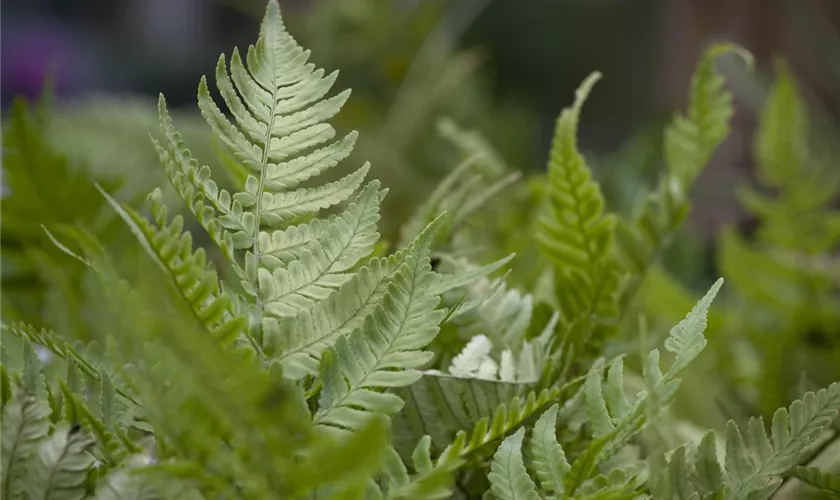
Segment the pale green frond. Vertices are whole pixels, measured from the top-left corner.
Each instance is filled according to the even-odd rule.
[[[47,399],[48,389],[44,375],[43,366],[38,355],[34,347],[27,337],[22,337],[22,355],[23,361],[22,386],[21,390],[27,394],[32,396],[41,401]]]
[[[370,253],[378,237],[375,224],[378,218],[378,204],[381,197],[377,182],[373,182],[361,192],[358,199],[342,216],[332,219],[325,232],[298,251],[297,257],[281,267],[279,259],[269,257],[270,262],[266,263],[266,253],[261,254],[265,266],[258,271],[260,299],[267,313],[278,317],[293,316],[314,306],[315,302],[326,299],[333,291],[351,279],[352,275],[346,272],[362,258]]]
[[[717,451],[715,432],[709,430],[703,437],[695,453],[693,481],[696,487],[701,494],[706,495],[714,493],[721,490],[724,486],[724,478]]]
[[[69,429],[59,427],[47,441],[43,441],[30,463],[27,491],[30,499],[80,500],[86,496],[86,481],[89,470],[94,465],[94,458],[90,451],[95,442],[93,438],[77,428]]]
[[[831,498],[840,498],[840,474],[833,474],[828,472],[824,472],[815,467],[809,467],[797,466],[790,470],[790,475],[809,485],[833,496]]]
[[[526,429],[522,428],[504,440],[496,451],[488,476],[493,494],[500,500],[541,500],[537,492],[535,483],[531,478],[525,466],[521,448]]]
[[[262,321],[267,344],[266,349],[283,367],[285,376],[295,379],[317,372],[322,353],[342,335],[347,335],[363,325],[365,319],[383,304],[388,288],[393,281],[396,273],[405,263],[409,255],[416,255],[420,246],[429,246],[432,233],[426,230],[408,247],[386,258],[375,258],[357,272],[335,292],[322,301],[318,301],[311,310],[304,310],[294,317],[282,318],[267,318]]]
[[[793,402],[788,409],[781,408],[774,413],[770,438],[769,440],[759,419],[750,423],[746,439],[734,423],[730,422],[727,427],[726,462],[726,471],[731,481],[735,495],[740,498],[753,491],[762,491],[770,485],[775,489],[781,482],[780,476],[798,464],[799,459],[806,453],[823,431],[829,427],[840,411],[840,383],[833,383],[828,387],[815,393],[809,392],[801,399]]]
[[[630,220],[621,220],[617,228],[617,241],[625,269],[631,273],[630,282],[623,292],[622,307],[626,308],[634,297],[650,269],[657,261],[687,217],[691,207],[689,195],[696,178],[709,163],[713,154],[722,143],[729,130],[729,122],[734,112],[731,93],[724,89],[725,78],[714,68],[715,59],[725,54],[736,51],[749,65],[752,57],[743,49],[733,45],[714,45],[705,51],[693,74],[688,108],[685,114],[677,113],[664,132],[666,158],[668,170],[660,175],[656,188],[646,197],[640,211]]]
[[[264,176],[270,164],[291,160],[302,152],[332,139],[335,133],[331,126],[323,123],[337,113],[350,93],[346,91],[332,98],[322,99],[330,89],[337,75],[323,76],[323,72],[307,62],[309,51],[302,49],[286,30],[276,2],[269,2],[257,43],[249,48],[245,65],[236,50],[231,59],[232,81],[223,56],[219,61],[216,72],[216,82],[222,96],[236,123],[232,124],[223,114],[210,97],[206,79],[202,79],[199,89],[199,105],[205,118],[220,138],[248,168]],[[317,168],[308,175],[318,174]]]
[[[358,189],[369,169],[369,164],[365,164],[361,168],[341,179],[327,184],[312,188],[299,188],[294,191],[288,191],[276,193],[264,193],[262,197],[261,222],[274,227],[290,221],[297,217],[309,214],[324,209],[342,202]]]
[[[601,190],[577,145],[577,127],[583,104],[601,73],[596,72],[590,75],[578,88],[573,105],[563,110],[557,120],[548,163],[547,211],[538,222],[535,238],[543,252],[553,264],[555,272],[551,275],[554,299],[565,324],[569,325],[582,318],[586,321],[593,320],[591,331],[585,334],[594,333],[590,347],[592,351],[597,351],[600,342],[614,330],[613,325],[619,314],[617,298],[620,282],[619,268],[612,254],[615,216],[605,211],[605,202]]]
[[[422,350],[438,334],[438,326],[443,317],[443,311],[435,310],[440,298],[427,292],[435,276],[429,265],[429,245],[418,245],[406,257],[386,291],[383,302],[365,320],[362,326],[346,337],[339,338],[334,347],[335,360],[327,364],[320,408],[313,419],[317,425],[357,430],[367,412],[391,414],[399,410],[403,403],[398,397],[377,391],[382,389],[410,385],[422,376],[418,369],[431,359],[432,353]],[[433,233],[436,223],[432,223],[424,232]],[[423,233],[417,238],[425,238]]]
[[[757,239],[761,242],[811,254],[829,251],[837,240],[840,212],[834,209],[833,202],[840,191],[840,179],[830,157],[823,158],[813,152],[813,140],[809,133],[806,106],[791,71],[784,62],[778,62],[777,75],[762,110],[757,138],[754,145],[760,183],[778,193],[772,197],[746,185],[738,191],[740,202],[758,218]]]
[[[379,181],[372,181],[360,192],[354,201],[342,213],[332,215],[327,219],[315,219],[308,223],[294,226],[281,230],[260,233],[261,263],[269,270],[284,266],[295,260],[301,259],[303,254],[316,243],[321,246],[329,260],[328,272],[341,272],[353,267],[359,260],[369,254],[379,236],[376,225],[380,217],[379,206],[388,190],[379,190]]]
[[[562,495],[565,490],[564,478],[570,469],[563,448],[557,441],[556,428],[556,423],[559,407],[555,404],[541,415],[534,426],[530,442],[530,447],[534,469],[542,491],[553,495]]]
[[[1,497],[11,499],[20,497],[29,481],[27,467],[31,457],[37,452],[39,444],[46,438],[50,428],[49,416],[51,412],[49,406],[44,402],[27,393],[23,388],[19,388],[13,399],[4,409],[2,415],[2,463],[2,480],[0,486]]]
[[[348,334],[363,324],[364,320],[384,301],[385,293],[396,271],[404,262],[410,249],[406,249],[390,257],[372,260],[355,274],[334,293],[322,301],[318,301],[311,310],[302,311],[296,317],[264,319],[263,328],[267,344],[266,348],[284,368],[284,375],[294,379],[316,373],[322,353],[340,337]]]
[[[705,318],[708,310],[723,281],[719,280],[672,331],[665,342],[666,349],[676,354],[676,358],[667,373],[663,375],[659,366],[659,350],[653,349],[644,360],[643,372],[648,388],[640,393],[632,404],[625,399],[622,375],[623,365],[621,358],[614,360],[609,368],[605,389],[602,380],[601,365],[597,364],[589,371],[584,388],[585,406],[594,439],[571,465],[571,469],[566,480],[567,489],[572,493],[582,486],[594,473],[598,464],[611,457],[643,428],[651,412],[663,412],[672,403],[680,381],[677,377],[686,366],[697,357],[706,344],[703,334],[706,324]]]
[[[668,466],[670,489],[679,493],[678,498],[722,498],[736,500],[768,499],[779,487],[785,475],[790,473],[815,444],[824,431],[829,428],[840,411],[840,383],[835,383],[815,393],[808,393],[800,400],[795,401],[788,409],[780,408],[774,416],[769,437],[760,418],[751,419],[745,429],[741,429],[732,421],[727,422],[723,466],[716,450],[714,431],[707,432],[689,460],[682,446],[672,453]]]
[[[675,354],[676,357],[665,378],[671,378],[686,368],[699,354],[706,347],[706,340],[703,334],[706,328],[708,311],[712,302],[723,284],[723,279],[718,279],[704,296],[692,309],[683,320],[670,330],[669,335],[664,344],[666,350]]]

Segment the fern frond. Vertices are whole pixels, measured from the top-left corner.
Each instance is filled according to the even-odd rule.
[[[549,213],[540,220],[535,236],[543,251],[553,262],[556,269],[554,287],[564,320],[569,323],[582,316],[593,316],[607,322],[617,315],[615,296],[619,283],[617,268],[611,256],[615,215],[605,213],[605,202],[599,186],[592,178],[592,174],[577,146],[577,128],[581,109],[592,88],[600,77],[600,73],[593,73],[579,86],[573,106],[563,110],[557,121],[548,164],[548,188],[547,195],[550,207]]]
[[[565,485],[564,478],[570,470],[563,448],[557,441],[556,430],[556,422],[559,409],[558,405],[554,405],[543,413],[537,421],[533,429],[530,446],[534,468],[542,491],[550,494],[561,495],[565,492]]]
[[[255,296],[259,307],[265,300],[267,313],[287,315],[308,307],[307,293],[324,299],[323,286],[336,287],[341,283],[317,282],[311,290],[295,292],[312,282],[319,273],[311,263],[291,274],[248,271],[248,258],[261,264],[263,251],[260,240],[261,225],[279,227],[298,217],[332,206],[344,200],[359,187],[368,169],[367,164],[340,180],[318,187],[296,187],[301,183],[332,167],[350,154],[356,133],[317,149],[333,139],[335,131],[326,121],[337,113],[349,95],[349,90],[330,98],[324,98],[336,80],[337,72],[327,76],[307,61],[310,52],[301,48],[285,28],[276,1],[268,4],[256,45],[249,47],[245,65],[237,49],[233,51],[229,71],[224,56],[220,57],[216,70],[216,83],[227,107],[233,116],[235,124],[230,122],[211,98],[206,78],[202,78],[199,88],[199,108],[215,133],[239,161],[254,174],[246,177],[245,192],[233,196],[244,209],[253,207],[253,211],[242,215],[243,227],[252,234],[251,256],[246,256],[245,284],[250,284],[249,294]]]
[[[736,495],[743,495],[752,491],[762,491],[774,484],[774,490],[782,480],[777,477],[796,465],[798,461],[825,429],[830,425],[840,412],[840,383],[834,383],[816,393],[806,393],[803,398],[792,403],[788,409],[780,408],[773,416],[771,437],[767,436],[761,418],[750,420],[746,439],[732,420],[727,424],[726,443],[726,471],[730,478]]]
[[[371,251],[378,237],[375,224],[378,217],[378,206],[381,195],[378,182],[373,181],[361,192],[358,199],[343,216],[335,218],[324,230],[317,240],[311,241],[295,260],[291,260],[285,267],[275,267],[276,262],[263,262],[258,274],[260,299],[266,311],[275,317],[294,316],[313,307],[314,302],[325,299],[351,277],[347,271]],[[277,247],[269,246],[269,251],[275,251]]]
[[[283,367],[285,376],[295,379],[317,372],[322,353],[342,336],[348,335],[362,326],[366,318],[384,304],[386,293],[394,280],[398,270],[402,268],[410,255],[418,255],[419,247],[431,245],[428,237],[419,237],[406,248],[387,258],[375,258],[357,272],[335,292],[322,301],[317,302],[311,310],[303,311],[293,318],[265,318],[263,328],[266,336],[267,350]]]
[[[2,484],[0,488],[3,498],[19,498],[28,483],[26,467],[30,457],[37,452],[38,446],[47,436],[50,428],[49,416],[51,412],[48,405],[20,388],[13,399],[3,410],[2,419]]]
[[[703,54],[692,78],[688,110],[684,115],[680,113],[676,114],[672,123],[665,131],[665,153],[667,165],[670,172],[685,185],[690,184],[699,173],[701,168],[708,163],[709,158],[728,133],[729,127],[728,123],[733,113],[731,92],[723,91],[725,80],[714,68],[714,61],[722,55],[729,53],[737,53],[751,68],[753,59],[750,53],[734,44],[719,44],[711,47]]]
[[[809,470],[797,465],[823,432],[829,427],[840,411],[840,383],[835,383],[815,393],[808,393],[790,405],[789,409],[781,408],[774,414],[769,437],[760,418],[751,419],[745,429],[740,429],[732,420],[727,423],[723,467],[720,462],[716,448],[714,432],[709,430],[689,460],[684,445],[672,453],[668,464],[669,476],[666,487],[680,498],[708,497],[732,499],[768,499],[781,485],[783,476],[802,474],[818,482],[828,478],[819,476],[819,471]]]
[[[758,173],[763,183],[774,188],[784,188],[786,183],[795,182],[812,167],[807,164],[809,157],[807,138],[808,126],[806,109],[792,74],[786,64],[780,62],[777,66],[777,76],[763,109],[755,146],[755,150],[758,163]]]
[[[829,251],[837,241],[840,213],[831,205],[840,190],[840,179],[830,162],[811,152],[812,139],[809,135],[807,109],[795,80],[786,64],[777,64],[777,75],[763,108],[755,148],[760,183],[779,192],[777,196],[771,197],[750,187],[742,187],[738,193],[740,202],[761,220],[756,234],[759,241],[792,250],[813,254]]]
[[[88,471],[94,462],[94,458],[89,452],[95,441],[92,437],[77,428],[68,429],[60,428],[55,431],[50,438],[40,445],[29,470],[28,491],[29,498],[38,499],[53,499],[80,500],[86,496],[86,482]]]
[[[558,389],[544,389],[538,393],[534,391],[529,392],[525,398],[515,397],[508,403],[496,408],[492,418],[486,417],[481,419],[469,432],[462,430],[458,431],[454,440],[445,448],[436,461],[436,467],[440,467],[465,458],[485,446],[505,436],[550,403],[557,398],[560,392]]]
[[[503,441],[496,452],[488,476],[493,494],[500,500],[540,500],[535,484],[528,473],[524,461],[521,449],[525,432],[525,428],[521,428]]]
[[[641,392],[633,403],[627,401],[624,394],[623,373],[623,362],[620,357],[612,362],[608,370],[606,388],[602,382],[601,368],[598,363],[589,371],[584,390],[586,409],[594,439],[572,464],[566,481],[567,490],[572,494],[592,475],[599,463],[612,456],[643,428],[651,410],[658,412],[664,411],[672,402],[680,381],[677,377],[700,353],[707,343],[704,334],[708,310],[723,281],[719,279],[679,324],[672,328],[665,342],[665,348],[675,354],[675,359],[665,375],[659,370],[659,349],[652,350],[644,360],[644,376],[648,389]]]
[[[326,363],[324,370],[324,387],[322,391],[320,408],[313,419],[316,425],[357,430],[368,412],[390,414],[399,410],[404,403],[396,396],[375,391],[382,388],[406,386],[420,378],[419,368],[431,359],[432,353],[422,350],[438,334],[438,326],[443,317],[443,311],[435,311],[440,298],[427,292],[436,277],[430,266],[428,245],[418,245],[408,255],[388,287],[382,305],[377,307],[373,314],[365,318],[363,325],[346,337],[340,337],[333,348],[335,359]],[[433,233],[436,228],[434,222],[423,233]],[[422,232],[418,239],[428,240]]]
[[[242,333],[246,325],[245,318],[234,315],[232,300],[225,294],[221,293],[218,277],[213,265],[207,261],[206,254],[202,248],[193,251],[191,233],[183,231],[183,218],[177,215],[169,222],[166,207],[160,203],[160,190],[155,190],[150,196],[153,223],[129,207],[121,205],[109,195],[102,190],[103,195],[131,229],[149,255],[171,278],[175,287],[198,321],[218,343],[225,344],[234,340]]]
[[[822,491],[832,496],[832,498],[840,498],[840,475],[824,472],[815,467],[811,467],[795,466],[789,472],[790,475],[809,485]]]
[[[314,241],[319,244],[324,254],[319,266],[324,267],[323,274],[333,274],[346,271],[352,267],[362,258],[369,255],[379,237],[376,226],[379,219],[379,207],[388,190],[379,190],[379,181],[372,181],[359,194],[355,200],[340,214],[330,216],[327,220],[315,219],[311,222],[268,233],[260,232],[260,243],[262,251],[262,264],[269,270],[290,265],[292,261],[302,259],[307,250],[318,255],[312,244]]]

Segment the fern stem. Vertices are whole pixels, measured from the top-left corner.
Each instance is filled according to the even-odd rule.
[[[254,210],[255,215],[253,241],[252,248],[255,261],[255,272],[258,272],[261,257],[259,245],[259,237],[261,225],[262,207],[262,200],[265,188],[265,180],[268,163],[270,142],[272,134],[272,130],[275,118],[277,102],[277,85],[274,85],[271,91],[272,101],[263,147],[255,209]],[[256,343],[261,344],[262,340],[261,315],[262,311],[262,302],[260,296],[260,288],[259,279],[255,279],[255,304],[259,315],[256,327],[257,339]],[[274,51],[272,51],[272,62],[276,64]]]

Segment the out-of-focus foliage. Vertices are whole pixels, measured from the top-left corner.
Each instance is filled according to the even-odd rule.
[[[767,418],[776,407],[787,402],[803,388],[840,377],[840,264],[837,257],[840,240],[840,213],[835,206],[840,186],[835,153],[809,133],[808,115],[794,79],[787,67],[780,63],[776,80],[765,102],[758,134],[754,143],[759,167],[756,186],[741,186],[738,196],[744,206],[758,221],[756,231],[745,236],[733,228],[725,228],[720,235],[717,248],[717,264],[732,285],[710,326],[710,340],[716,351],[713,368],[720,385],[729,394],[723,399],[725,415],[733,416],[759,412]],[[692,302],[691,292],[674,282],[674,278],[659,270],[643,291],[647,312],[666,323],[673,318],[665,312],[675,304]],[[661,297],[672,297],[670,304]]]

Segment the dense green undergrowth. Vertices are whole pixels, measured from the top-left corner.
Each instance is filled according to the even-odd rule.
[[[688,109],[677,114],[663,132],[665,170],[631,215],[612,213],[576,142],[580,115],[601,74],[588,76],[558,118],[545,175],[519,181],[483,136],[444,119],[437,129],[464,157],[403,226],[396,246],[381,241],[377,227],[388,188],[367,177],[368,163],[337,175],[329,171],[350,156],[358,134],[339,136],[327,121],[339,112],[350,92],[330,93],[338,75],[316,68],[283,25],[277,3],[270,0],[256,45],[220,58],[213,78],[199,83],[198,105],[217,142],[227,179],[189,150],[161,95],[152,145],[171,187],[152,189],[142,210],[132,190],[81,172],[46,138],[47,114],[18,101],[4,137],[6,195],[3,200],[4,295],[15,292],[3,309],[2,381],[2,499],[241,498],[758,499],[786,495],[839,495],[837,465],[823,459],[837,450],[840,384],[835,352],[807,362],[805,384],[792,384],[784,370],[802,329],[824,333],[836,325],[838,280],[832,257],[840,229],[829,203],[839,186],[808,146],[805,112],[791,75],[782,68],[767,105],[757,143],[763,183],[776,194],[744,189],[741,200],[763,220],[753,243],[728,230],[720,242],[724,276],[695,300],[659,268],[660,256],[680,229],[690,208],[689,191],[729,131],[733,99],[714,63],[735,54],[751,64],[749,53],[734,45],[715,45],[702,55],[691,83]],[[712,406],[727,385],[727,401],[755,410],[753,419],[740,412],[716,430],[702,431],[678,412],[686,385],[697,384],[699,367],[715,370],[693,404]],[[194,224],[169,207],[180,197]]]

